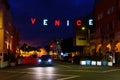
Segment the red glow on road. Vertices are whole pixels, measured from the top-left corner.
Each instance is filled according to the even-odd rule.
[[[33,26],[34,25],[36,21],[36,18],[31,18],[31,22]]]

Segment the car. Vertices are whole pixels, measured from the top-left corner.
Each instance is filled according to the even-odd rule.
[[[38,64],[44,66],[49,66],[47,65],[52,66],[53,64],[53,60],[50,55],[42,55],[42,56],[38,58]]]

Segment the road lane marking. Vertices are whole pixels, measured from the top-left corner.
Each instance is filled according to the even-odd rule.
[[[64,67],[67,68],[71,68],[73,67],[63,65],[59,65]]]
[[[63,64],[59,64],[57,65],[62,66],[66,68],[71,68],[73,67],[62,65]]]
[[[63,70],[65,71],[69,71],[80,72],[92,72],[101,73],[103,71],[95,71],[91,70],[93,71],[89,70]]]
[[[116,71],[120,71],[120,69],[112,69],[110,70],[102,71],[102,73],[112,72]]]
[[[97,71],[93,70],[65,70],[63,71],[68,71],[81,72],[91,72],[102,73],[106,73],[116,71],[120,71],[120,69],[113,69],[109,70],[99,71],[101,70]]]
[[[76,78],[81,76],[70,76],[72,77],[68,77],[57,79],[58,80],[66,80]]]

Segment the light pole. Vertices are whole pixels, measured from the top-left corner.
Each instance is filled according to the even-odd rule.
[[[83,33],[86,38],[88,44],[89,46],[90,40],[90,29],[84,26],[82,26],[81,29],[83,31],[85,31],[85,33]],[[86,35],[86,33],[87,33],[87,34]]]
[[[88,27],[88,43],[90,43],[90,29]]]

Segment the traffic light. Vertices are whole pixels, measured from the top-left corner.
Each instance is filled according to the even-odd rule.
[[[53,50],[54,46],[52,43],[50,46],[50,50]]]

